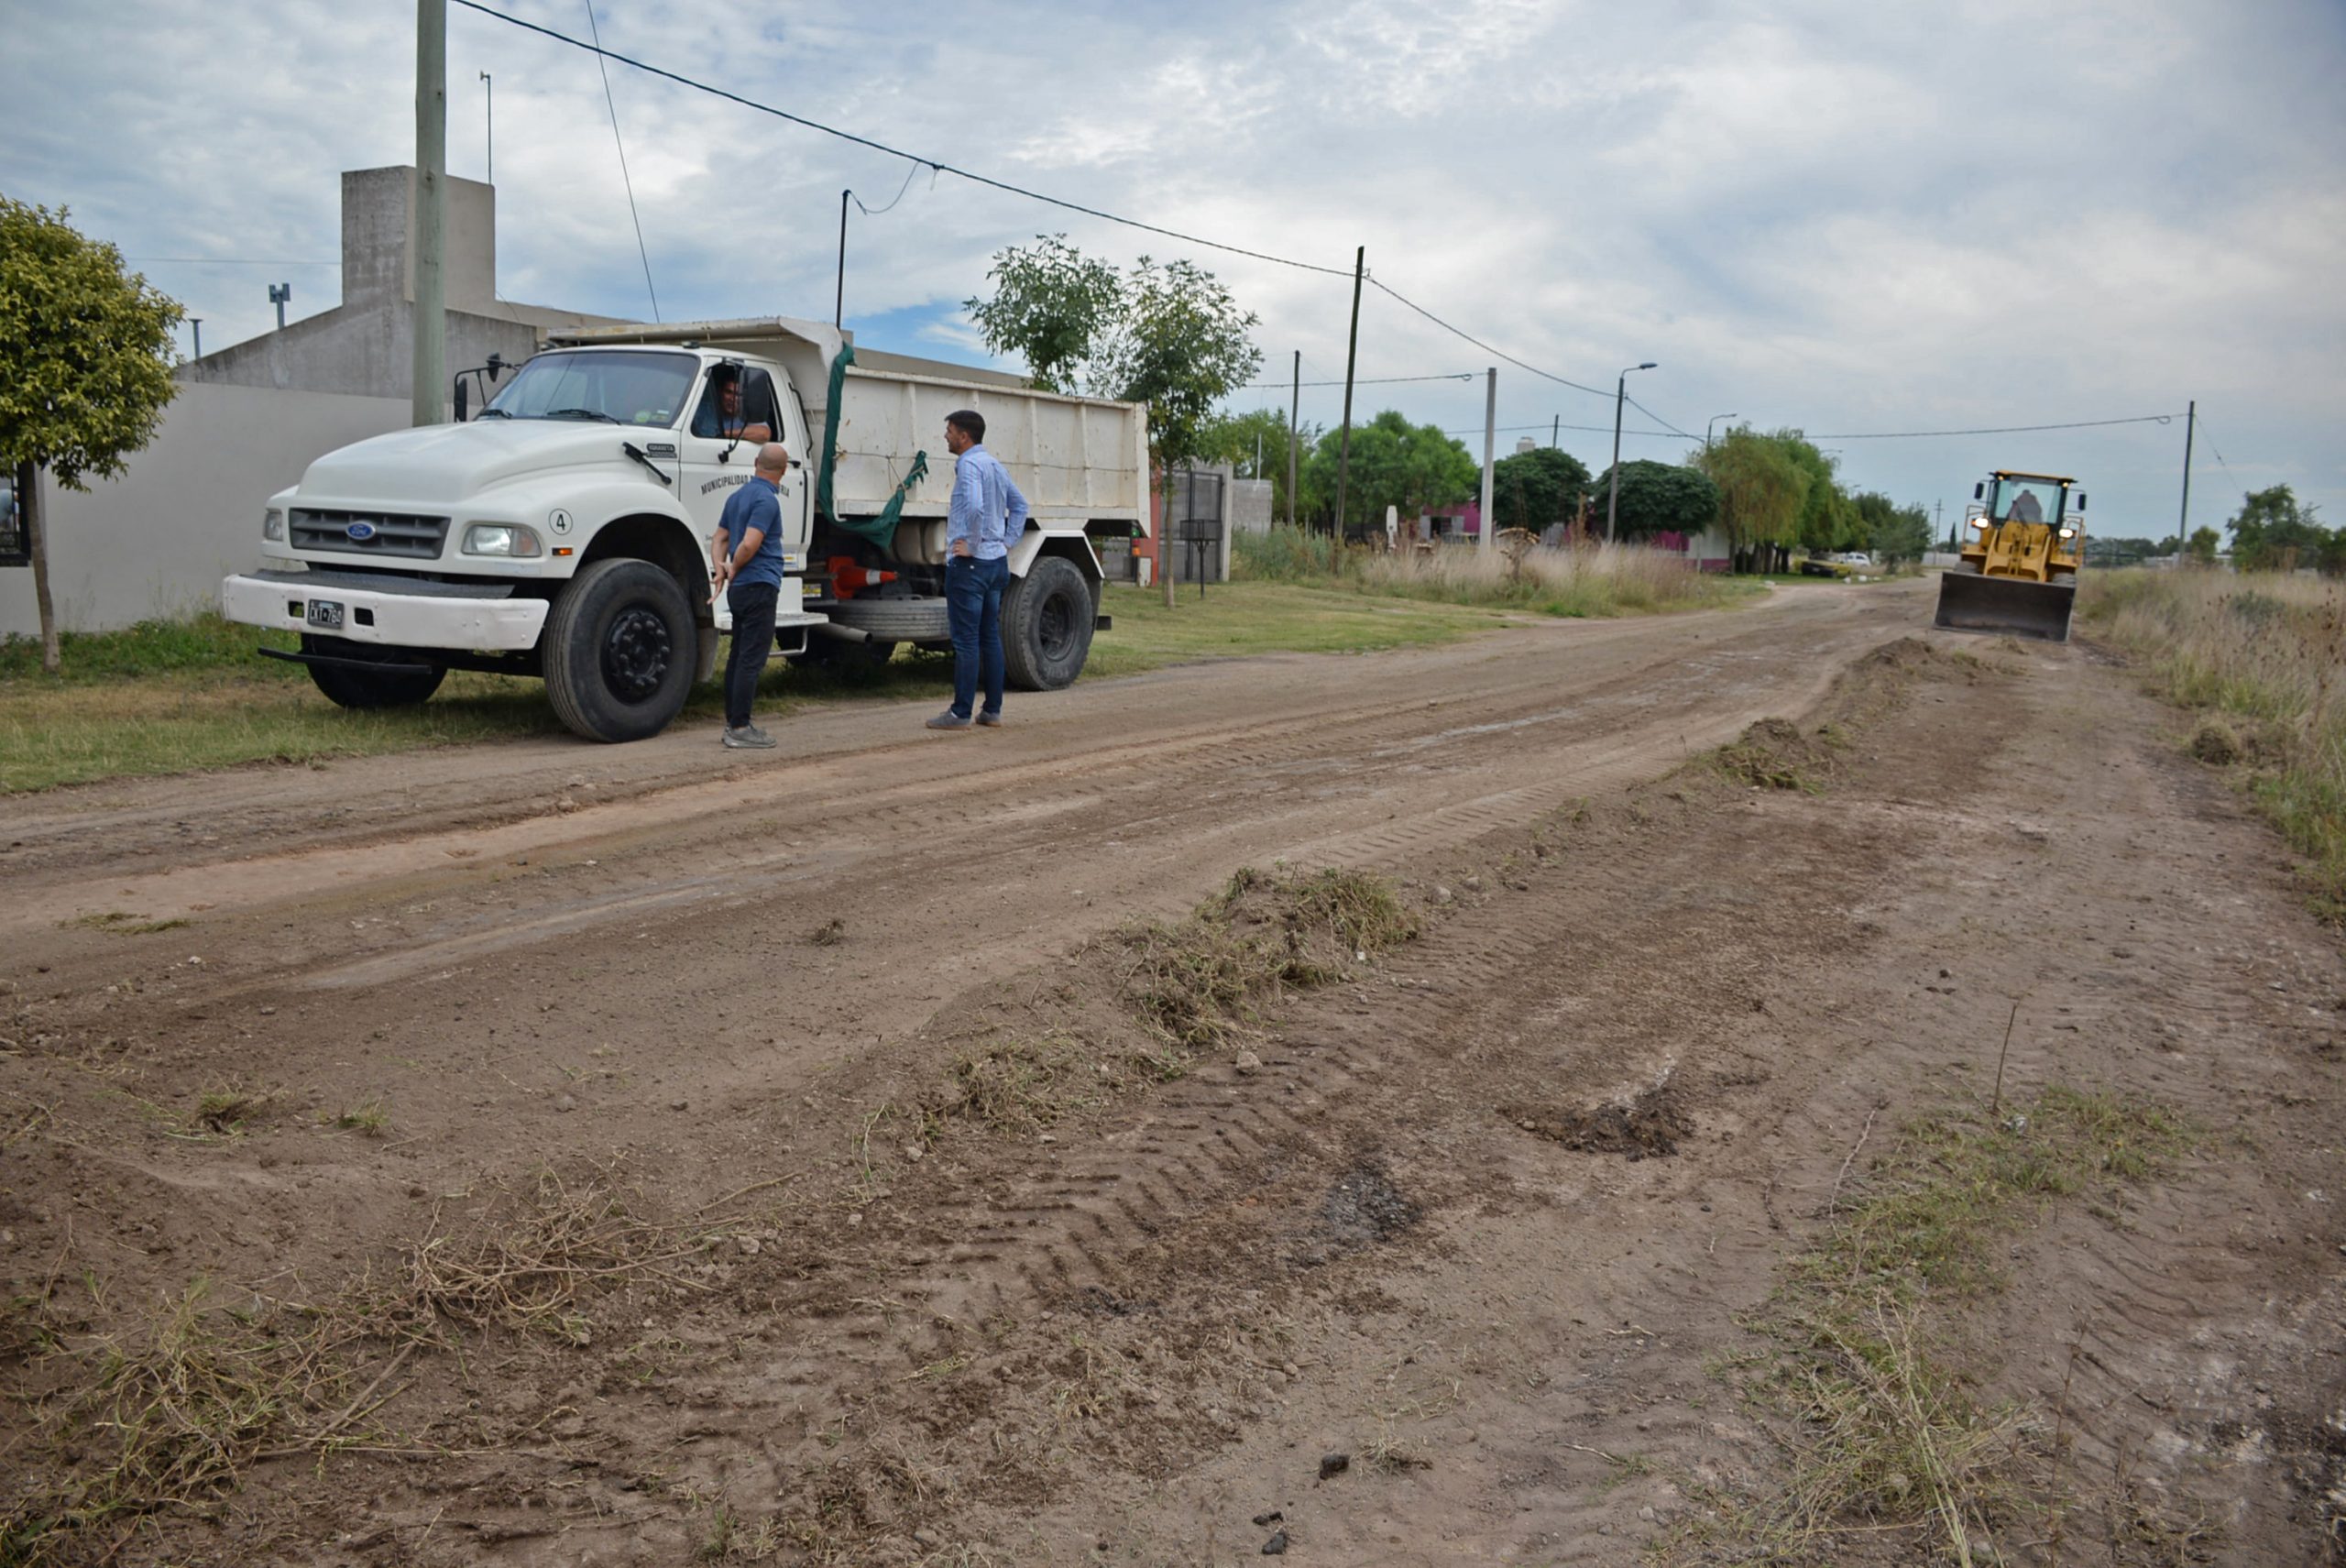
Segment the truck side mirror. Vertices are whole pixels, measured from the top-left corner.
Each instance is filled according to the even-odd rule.
[[[454,390],[454,400],[455,417],[456,422],[464,422],[467,421],[469,406],[469,387],[466,379],[462,374],[455,380]]]

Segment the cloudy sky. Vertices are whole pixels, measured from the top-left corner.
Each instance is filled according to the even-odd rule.
[[[912,153],[1169,229],[1343,271],[1360,245],[1377,280],[1496,350],[1602,395],[1541,379],[1371,290],[1361,309],[1361,377],[1476,376],[1362,387],[1356,414],[1389,408],[1481,438],[1484,367],[1497,364],[1500,452],[1536,430],[1599,468],[1607,460],[1615,373],[1637,361],[1629,430],[1703,432],[1715,414],[1807,430],[1839,455],[1846,482],[1955,512],[1989,466],[2054,468],[2085,479],[2098,533],[2163,535],[2178,514],[2183,422],[1891,441],[1868,435],[2201,413],[2191,521],[2221,522],[2247,489],[2284,481],[2346,524],[2346,6],[2338,0],[2036,0],[1928,5],[1829,0],[1621,5],[1589,0],[1134,0],[947,5],[609,0],[594,12],[606,48]],[[291,281],[296,316],[337,299],[338,171],[413,160],[412,3],[0,0],[0,192],[71,212],[202,317],[208,348],[268,328],[267,284]],[[1002,193],[613,64],[609,82],[663,316],[828,313],[842,187],[886,213],[850,220],[848,322],[872,345],[981,362],[962,309],[997,249],[1052,231],[1113,260],[1186,255],[1216,271],[1259,317],[1266,380],[1342,378],[1350,280],[1206,249]],[[491,75],[503,295],[625,317],[652,313],[596,58],[457,2],[448,36],[450,170],[483,177]],[[495,12],[585,38],[587,0],[490,0]],[[1676,459],[1686,440],[1633,433],[1625,455]],[[1302,417],[1334,423],[1342,389],[1306,387]]]

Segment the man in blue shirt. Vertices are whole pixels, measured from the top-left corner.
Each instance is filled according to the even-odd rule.
[[[947,599],[955,659],[955,696],[951,707],[926,722],[929,729],[954,730],[1001,724],[1004,678],[1000,606],[1009,577],[1007,554],[1029,521],[1028,504],[1002,465],[981,445],[986,423],[979,412],[965,409],[947,415],[944,441],[958,461],[948,521]],[[985,706],[971,714],[981,684]]]
[[[731,648],[725,678],[726,724],[721,744],[731,749],[771,749],[774,739],[751,723],[751,706],[759,679],[773,645],[779,587],[784,573],[779,488],[788,470],[787,452],[780,443],[767,443],[759,449],[751,478],[727,499],[712,545],[712,595],[726,594],[733,619]]]

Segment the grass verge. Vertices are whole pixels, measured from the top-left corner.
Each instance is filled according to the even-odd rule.
[[[1661,1563],[1754,1559],[1787,1564],[1830,1563],[1859,1547],[1902,1561],[1990,1562],[1989,1541],[2064,1508],[2047,1476],[2056,1454],[2045,1413],[1980,1398],[1980,1349],[1967,1343],[1964,1310],[2004,1288],[2001,1261],[2012,1235],[2036,1222],[2060,1199],[2114,1212],[2126,1184],[2150,1179],[2195,1141],[2191,1129],[2176,1114],[2139,1099],[2055,1088],[1991,1123],[1981,1109],[1948,1111],[1911,1124],[1846,1201],[1836,1201],[1827,1231],[1792,1264],[1772,1303],[1749,1323],[1770,1345],[1738,1364],[1733,1376],[1784,1448],[1789,1471],[1770,1493],[1705,1495],[1707,1510],[1662,1544]]]
[[[1339,544],[1328,537],[1278,527],[1262,534],[1240,533],[1234,539],[1233,572],[1253,581],[1279,582],[1379,597],[1520,610],[1542,615],[1578,618],[1718,607],[1743,601],[1761,591],[1747,580],[1701,573],[1677,554],[1623,544],[1570,551],[1535,547],[1514,552],[1451,545],[1430,553],[1399,554]]]
[[[2201,717],[2190,750],[2211,764],[2238,766],[2251,799],[2300,855],[2316,907],[2330,923],[2346,925],[2346,587],[2320,579],[2191,570],[2130,569],[2088,575],[2077,603],[2083,623],[2143,660],[2160,696]]]

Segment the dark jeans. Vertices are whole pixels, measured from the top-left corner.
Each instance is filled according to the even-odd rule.
[[[982,685],[985,713],[1000,713],[1005,683],[1000,607],[1010,576],[1006,559],[981,560],[957,556],[948,561],[946,584],[951,637],[955,653],[955,694],[951,712],[969,718],[980,688]]]
[[[765,583],[734,584],[729,587],[728,597],[733,619],[730,651],[725,678],[727,727],[737,729],[751,725],[752,703],[760,677],[774,645],[778,585]]]

